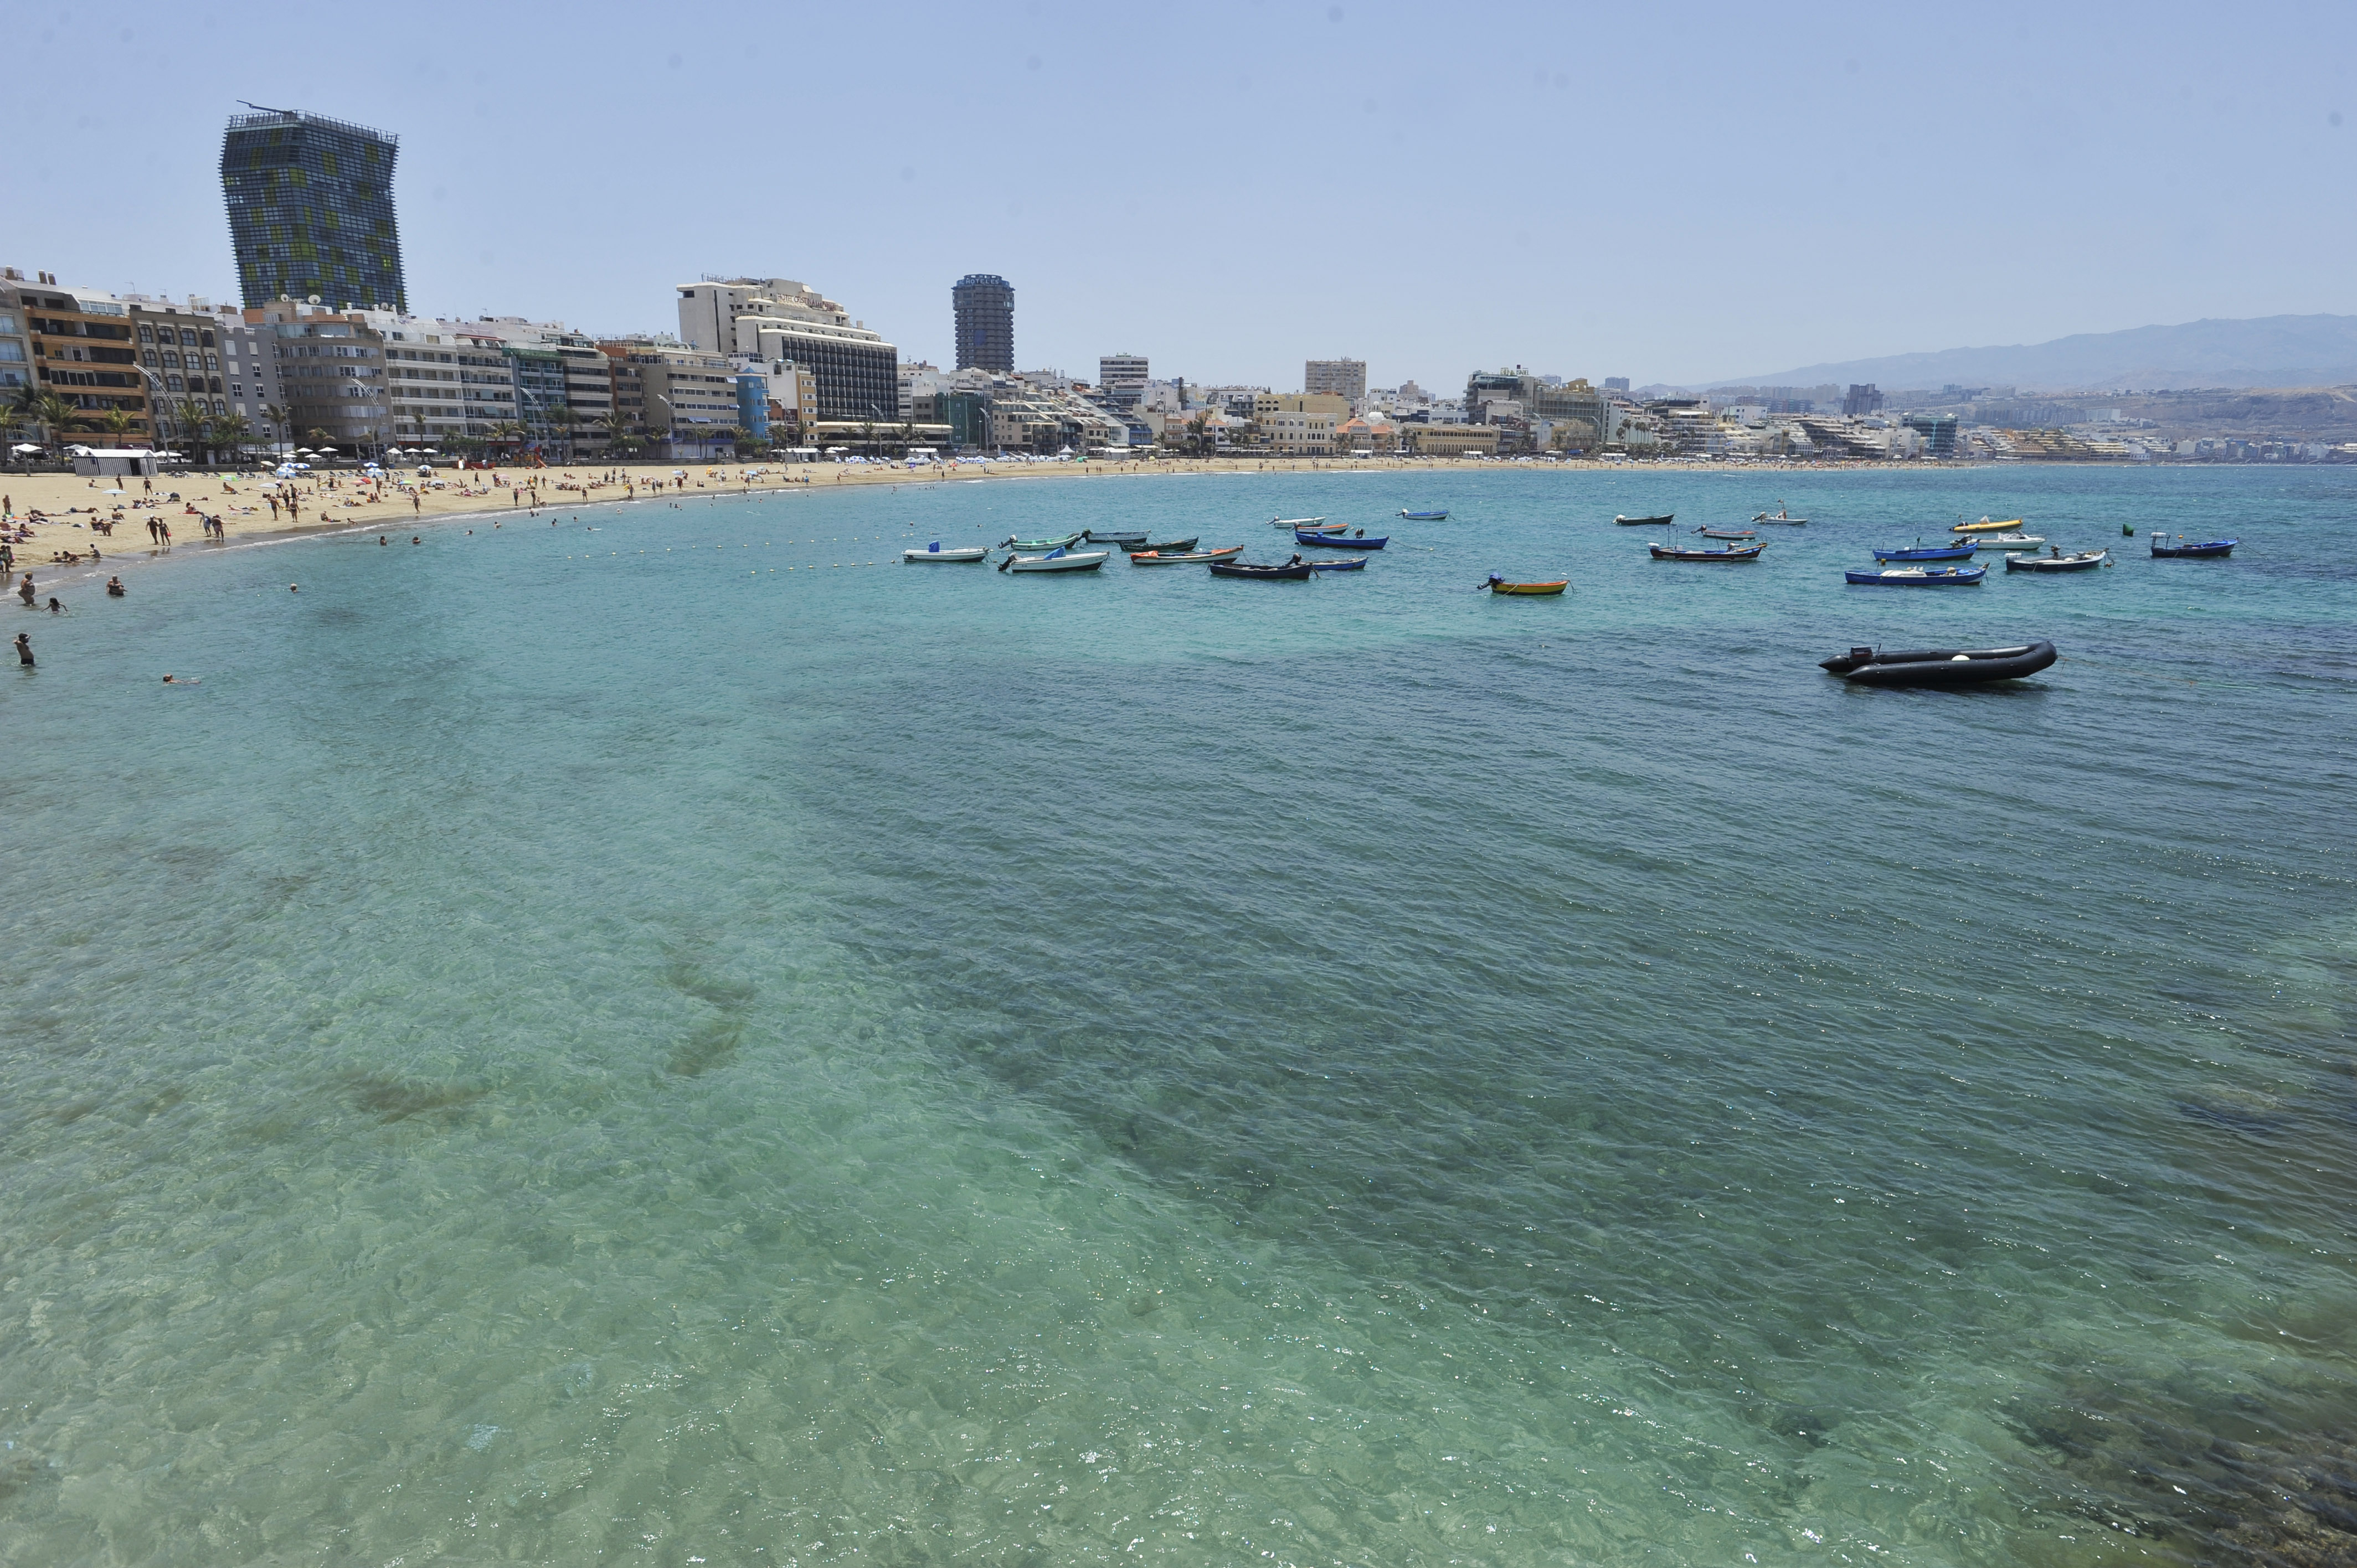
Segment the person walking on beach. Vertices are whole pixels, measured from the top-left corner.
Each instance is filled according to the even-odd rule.
[[[276,497],[273,495],[265,498],[270,509],[272,518],[274,522],[277,520],[279,510],[279,504]]]
[[[19,632],[15,640],[16,650],[20,661],[20,666],[24,668],[35,668],[36,660],[29,641],[28,634]]]

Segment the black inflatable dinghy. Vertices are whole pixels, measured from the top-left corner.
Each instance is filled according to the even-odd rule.
[[[2057,660],[2057,650],[2051,641],[2040,640],[2023,646],[1982,650],[1930,650],[1882,651],[1857,646],[1846,654],[1821,661],[1821,668],[1849,682],[1878,686],[1925,685],[1955,686],[2020,678],[2046,669]]]

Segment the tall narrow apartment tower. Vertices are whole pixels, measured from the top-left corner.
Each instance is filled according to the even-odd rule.
[[[295,111],[260,110],[229,119],[220,164],[242,298],[254,307],[285,295],[301,301],[316,295],[325,305],[408,310],[396,217],[391,190],[398,138],[352,124]]]
[[[955,333],[955,366],[1012,374],[1015,365],[1013,340],[1014,290],[1006,281],[994,274],[968,274],[952,287]]]

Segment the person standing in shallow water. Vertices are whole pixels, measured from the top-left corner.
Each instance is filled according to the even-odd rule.
[[[28,633],[18,633],[15,640],[15,645],[22,668],[32,668],[36,666],[36,660],[30,645]]]

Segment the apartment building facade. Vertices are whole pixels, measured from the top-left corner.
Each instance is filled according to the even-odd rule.
[[[118,443],[152,444],[156,434],[150,396],[138,358],[128,305],[108,293],[57,285],[49,274],[38,274],[35,283],[17,285],[30,366],[30,382],[40,391],[59,395],[74,410],[76,425],[82,430],[102,432]]]
[[[1102,356],[1099,360],[1098,386],[1104,400],[1117,408],[1135,408],[1143,398],[1150,378],[1148,356],[1120,353]]]
[[[737,427],[737,374],[727,356],[658,338],[636,337],[600,341],[597,348],[617,364],[613,371],[619,413],[644,413],[643,426],[651,439],[665,443],[672,456],[705,456],[723,438],[721,432]]]
[[[823,419],[841,421],[891,419],[899,408],[898,348],[851,318],[842,306],[796,281],[782,279],[707,279],[676,287],[681,338],[689,349],[709,354],[770,360],[790,360],[813,371]]]
[[[12,402],[31,384],[31,362],[30,341],[26,330],[22,302],[16,285],[20,279],[13,267],[0,277],[0,406]]]
[[[1306,362],[1303,387],[1305,393],[1339,395],[1345,399],[1353,410],[1363,408],[1367,393],[1366,363],[1361,360],[1340,359],[1326,360],[1312,360]]]

